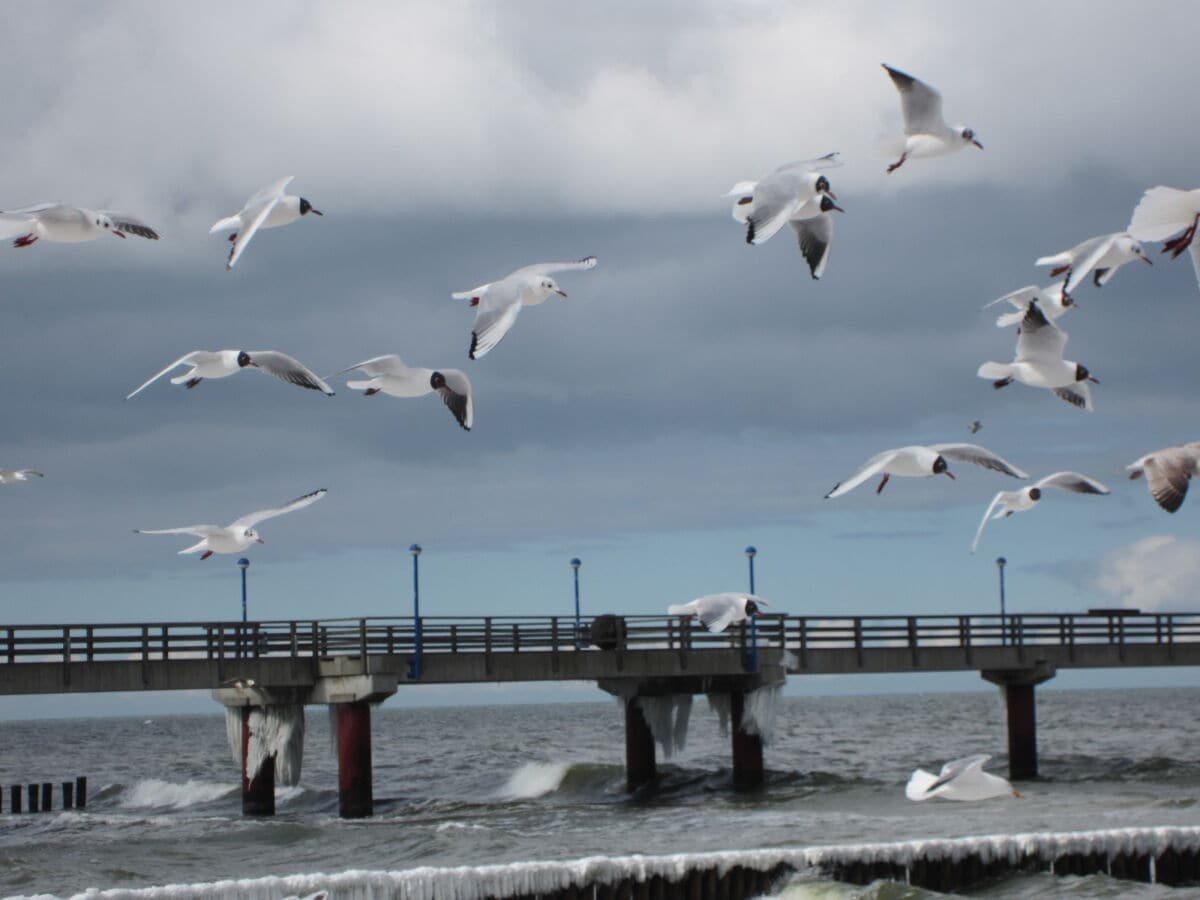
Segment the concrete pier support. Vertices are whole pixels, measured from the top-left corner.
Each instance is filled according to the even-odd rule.
[[[343,818],[363,818],[373,815],[373,792],[371,746],[370,704],[365,701],[336,704],[339,789],[339,815]]]
[[[761,737],[756,734],[747,734],[743,729],[743,724],[745,709],[745,692],[735,691],[730,694],[730,708],[732,755],[733,783],[736,788],[747,789],[761,787],[764,781],[763,746]]]
[[[258,816],[275,816],[275,756],[269,756],[260,765],[257,773],[249,773],[248,764],[250,760],[251,718],[252,706],[243,706],[241,712],[242,808],[243,815]]]
[[[626,761],[627,773],[627,788],[631,792],[644,785],[653,782],[657,776],[654,737],[643,713],[637,697],[630,697],[625,700]]]
[[[1040,664],[1032,668],[1019,670],[988,670],[981,673],[984,679],[1001,687],[1006,701],[1009,767],[1010,780],[1032,779],[1038,777],[1035,686],[1053,677],[1055,673],[1053,666]]]

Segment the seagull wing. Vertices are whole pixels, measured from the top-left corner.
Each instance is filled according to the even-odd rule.
[[[291,356],[277,351],[263,350],[261,351],[249,351],[250,359],[257,367],[279,379],[307,389],[320,391],[331,397],[334,393],[331,387],[310,369]]]
[[[438,370],[445,380],[444,386],[436,390],[443,402],[451,412],[462,428],[469,431],[473,424],[473,404],[471,384],[466,374],[459,370],[449,369]]]
[[[1040,288],[1035,285],[1028,285],[1000,297],[985,304],[982,308],[987,308],[1008,301],[1014,308],[1023,309],[1027,306],[1030,300],[1038,299]]]
[[[327,493],[327,489],[319,489],[296,499],[290,502],[283,507],[258,511],[241,517],[233,522],[229,527],[233,529],[252,527],[259,522],[307,507],[323,497]]]
[[[165,367],[140,386],[135,390],[126,396],[126,400],[130,399],[135,396],[155,381],[176,367],[185,364],[191,365],[200,351],[191,351]]]
[[[30,232],[37,224],[37,212],[59,205],[57,204],[43,204],[39,206],[0,212],[0,240],[19,236]]]
[[[833,227],[832,216],[826,212],[814,217],[803,219],[792,219],[790,223],[797,234],[799,249],[810,269],[811,276],[815,281],[823,275],[828,261],[830,244],[832,239]]]
[[[987,523],[998,506],[1003,504],[1006,496],[1012,492],[1000,491],[993,498],[982,517],[970,549],[971,554],[975,552]]]
[[[1086,381],[1080,381],[1067,386],[1052,389],[1053,393],[1070,404],[1087,411],[1094,411],[1090,389]]]
[[[1023,479],[1029,477],[1026,473],[1009,463],[1001,457],[981,446],[968,443],[947,443],[928,445],[932,449],[948,459],[970,463],[1014,477]]]
[[[723,631],[743,616],[744,606],[743,595],[727,593],[707,595],[696,600],[696,614],[704,626],[712,633],[718,633]]]
[[[479,359],[496,346],[516,321],[522,307],[519,294],[514,293],[509,301],[497,306],[487,305],[485,301],[481,301],[475,319],[472,331],[472,340],[468,356],[472,359]]]
[[[1166,511],[1173,513],[1179,509],[1185,499],[1190,479],[1196,464],[1195,457],[1187,452],[1184,448],[1175,447],[1157,451],[1141,460],[1150,492],[1156,503]]]
[[[806,171],[802,172],[794,169],[782,169],[774,172],[758,184],[753,192],[752,201],[746,213],[747,232],[746,243],[762,244],[780,230],[786,222],[793,218],[800,210],[807,198],[800,195],[811,175]]]
[[[523,267],[507,277],[518,275],[549,275],[557,272],[583,270],[588,270],[594,268],[598,261],[596,256],[588,256],[576,261],[537,263]]]
[[[835,485],[824,498],[831,499],[845,494],[880,472],[899,454],[899,449],[892,449],[878,454],[865,462],[863,466],[847,479]]]
[[[1017,361],[1042,362],[1056,362],[1062,360],[1068,337],[1067,333],[1047,318],[1035,301],[1030,301],[1019,329],[1015,357]]]
[[[931,784],[926,792],[930,792],[955,779],[972,769],[979,769],[990,759],[991,755],[978,754],[950,761],[944,764],[936,781]]]
[[[826,170],[843,166],[839,152],[835,151],[817,158],[801,161],[790,162],[779,167],[776,171],[795,170],[800,170],[808,172]]]
[[[1065,291],[1069,294],[1082,282],[1086,280],[1097,264],[1113,247],[1115,240],[1121,235],[1113,234],[1096,239],[1094,244],[1072,264],[1069,277],[1064,287]]]
[[[394,354],[390,354],[372,358],[333,373],[332,377],[356,370],[361,370],[366,374],[372,376],[387,374],[399,374],[407,369],[399,356]]]
[[[906,134],[935,134],[946,129],[942,114],[942,100],[940,94],[930,86],[908,74],[883,64],[884,67],[900,94]]]
[[[282,199],[285,188],[293,180],[294,176],[289,176],[276,182],[257,192],[250,198],[240,214],[243,225],[233,242],[226,266],[227,270],[232,269],[245,248],[279,201]]]
[[[1079,493],[1106,495],[1110,493],[1109,488],[1097,481],[1087,476],[1071,471],[1060,471],[1047,476],[1036,482],[1033,486],[1038,488],[1053,487],[1068,491]]]
[[[193,525],[176,528],[152,530],[142,529],[134,529],[135,533],[144,534],[188,534],[203,538],[211,537],[224,531],[223,527],[211,525]]]
[[[1196,192],[1159,185],[1147,190],[1134,210],[1127,231],[1139,241],[1163,241],[1187,228],[1200,210]]]
[[[159,235],[155,230],[143,221],[124,212],[105,210],[101,214],[108,216],[113,223],[117,230],[152,240],[159,240]]]

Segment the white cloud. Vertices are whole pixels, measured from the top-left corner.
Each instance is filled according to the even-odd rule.
[[[1094,580],[1094,587],[1115,599],[1122,605],[1148,612],[1194,610],[1200,600],[1200,540],[1178,538],[1171,535],[1153,535],[1112,551],[1102,560],[1100,572]]]

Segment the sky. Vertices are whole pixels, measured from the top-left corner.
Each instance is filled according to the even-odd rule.
[[[1033,259],[1123,227],[1145,188],[1195,186],[1200,120],[1183,112],[1200,9],[1155,1],[1095,17],[1092,4],[822,3],[489,3],[285,4],[82,2],[28,7],[0,33],[0,77],[11,86],[0,144],[0,209],[52,201],[133,212],[163,237],[0,248],[3,298],[0,467],[35,467],[46,479],[0,489],[0,618],[9,624],[229,620],[241,612],[235,557],[177,556],[187,537],[134,535],[132,529],[218,523],[327,487],[320,504],[263,524],[249,572],[251,615],[264,620],[409,614],[412,542],[421,543],[422,612],[427,615],[547,615],[572,611],[570,558],[580,557],[583,611],[652,614],[701,594],[746,587],[745,545],[757,545],[757,592],[790,614],[950,614],[997,612],[996,556],[1008,558],[1008,610],[1068,612],[1121,604],[1149,611],[1200,608],[1200,511],[1163,512],[1122,467],[1150,450],[1197,439],[1193,366],[1200,327],[1197,281],[1187,258],[1126,267],[1103,289],[1079,288],[1067,352],[1099,377],[1093,414],[1020,384],[998,392],[974,373],[982,361],[1011,359],[1015,336],[996,327],[987,300],[1049,278]],[[281,349],[323,374],[390,352],[413,365],[464,369],[475,388],[475,429],[462,432],[437,399],[365,398],[337,381],[333,399],[248,372],[187,391],[162,380],[128,403],[124,395],[187,350]],[[1076,469],[1110,485],[1111,497],[1052,495],[1036,510],[990,525],[975,556],[968,546],[991,495],[1017,483],[961,463],[950,479],[894,479],[879,496],[867,486],[831,502],[823,494],[878,451],[909,444],[976,440],[1035,476]],[[723,195],[733,183],[836,149],[845,163],[828,174],[841,206],[826,277],[812,281],[787,228],[762,246],[748,247]],[[531,263],[592,255],[600,265],[558,278],[568,296],[528,310],[489,356],[467,360],[473,311],[449,296]],[[984,147],[886,172],[882,146],[901,129],[898,97],[880,62],[911,72],[942,91],[947,120],[972,126]],[[257,235],[233,271],[224,271],[227,242],[206,232],[262,185],[292,173],[293,189],[325,214]],[[51,700],[66,715],[99,708],[87,697]],[[37,700],[0,699],[0,716],[23,716]]]

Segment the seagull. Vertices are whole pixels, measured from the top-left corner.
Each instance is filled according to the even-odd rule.
[[[171,384],[184,383],[188,389],[195,388],[204,378],[215,379],[228,377],[248,367],[257,368],[282,380],[307,389],[316,390],[333,397],[334,392],[328,384],[307,367],[289,355],[276,351],[267,350],[255,351],[224,350],[216,351],[196,350],[188,353],[168,365],[124,398],[131,399],[159,378],[178,366],[185,365],[192,367],[188,371],[171,378]]]
[[[758,614],[760,606],[770,606],[763,598],[750,594],[726,592],[702,596],[687,603],[668,606],[667,613],[673,616],[696,616],[711,633],[723,632],[728,626],[742,622],[749,617]]]
[[[43,473],[30,469],[21,469],[17,470],[0,468],[0,485],[18,483],[27,481],[32,477],[36,477],[40,478],[44,477]]]
[[[557,272],[593,269],[598,262],[594,255],[572,262],[537,263],[518,269],[498,281],[482,285],[471,290],[452,294],[452,299],[469,301],[469,305],[477,308],[468,356],[471,360],[479,359],[495,347],[514,324],[522,306],[541,304],[553,294],[567,297],[550,275]]]
[[[971,434],[976,434],[983,426],[981,420],[974,420],[968,425],[968,429]]]
[[[1172,258],[1176,258],[1185,250],[1189,250],[1197,276],[1200,282],[1200,250],[1193,242],[1200,217],[1200,190],[1184,190],[1159,185],[1147,190],[1134,210],[1128,232],[1143,241],[1163,241],[1162,252],[1171,252]]]
[[[220,682],[220,687],[245,689],[252,688],[256,685],[256,680],[249,678],[233,677]]]
[[[1003,388],[1015,380],[1034,387],[1048,388],[1061,398],[1078,407],[1091,411],[1093,407],[1088,382],[1099,383],[1083,365],[1063,359],[1062,355],[1067,341],[1067,334],[1044,315],[1035,300],[1030,300],[1019,329],[1015,360],[1011,363],[985,362],[977,371],[978,377],[993,379],[993,388]]]
[[[195,525],[169,529],[152,530],[134,529],[137,534],[189,534],[201,538],[199,542],[178,552],[179,555],[201,552],[200,560],[204,560],[216,553],[235,553],[243,551],[255,543],[264,543],[253,526],[262,521],[309,506],[327,494],[327,489],[320,489],[294,500],[280,508],[261,510],[241,517],[227,526]]]
[[[875,493],[881,493],[892,475],[908,477],[922,477],[944,474],[953,480],[955,476],[948,470],[947,460],[968,462],[1018,478],[1029,478],[1027,474],[985,448],[970,443],[944,443],[929,445],[913,445],[887,450],[870,458],[849,478],[835,485],[824,498],[831,499],[847,493],[877,474],[883,474]]]
[[[919,802],[935,797],[959,801],[982,800],[1007,795],[1019,798],[1020,794],[1007,779],[983,771],[982,766],[990,759],[991,755],[975,755],[947,762],[937,776],[920,768],[913,772],[906,786],[905,793],[908,799]]]
[[[1001,491],[996,494],[987,508],[980,522],[970,552],[975,552],[987,522],[991,519],[1001,519],[1033,508],[1041,498],[1044,488],[1053,487],[1077,493],[1106,495],[1111,493],[1106,486],[1087,476],[1072,471],[1060,471],[1040,479],[1032,485],[1017,491]]]
[[[1164,448],[1143,456],[1131,464],[1125,467],[1132,481],[1145,475],[1150,493],[1158,505],[1172,514],[1179,509],[1185,499],[1190,478],[1195,474],[1200,466],[1200,441]]]
[[[1050,273],[1052,278],[1066,273],[1067,278],[1062,292],[1069,295],[1091,273],[1096,287],[1102,287],[1112,278],[1120,267],[1138,258],[1150,265],[1152,261],[1146,256],[1139,241],[1126,232],[1121,232],[1089,238],[1068,250],[1055,254],[1038,258],[1034,265],[1053,267]]]
[[[1048,320],[1055,321],[1077,304],[1072,297],[1064,292],[1065,281],[1059,281],[1045,287],[1030,285],[1026,286],[987,303],[983,308],[987,308],[1003,302],[1008,302],[1013,306],[1015,311],[1000,315],[996,320],[996,325],[1001,328],[1020,323],[1026,313],[1030,301],[1037,301],[1040,309]]]
[[[307,200],[301,197],[283,193],[295,176],[288,176],[263,188],[251,196],[237,214],[217,221],[210,229],[210,235],[219,231],[234,229],[234,233],[228,237],[232,244],[226,266],[227,270],[232,269],[246,246],[260,228],[272,228],[288,225],[307,214],[324,215]]]
[[[814,219],[831,210],[843,211],[832,202],[836,200],[828,179],[820,170],[841,166],[837,151],[815,159],[789,163],[780,167],[757,182],[739,182],[724,196],[737,198],[732,211],[733,218],[746,226],[746,244],[762,244],[793,219]],[[804,238],[797,223],[796,229],[800,238],[802,252],[812,268],[817,267],[809,253],[804,248]],[[826,232],[824,243],[827,247],[832,228],[827,225],[820,228]],[[828,206],[821,203],[822,196],[831,198]],[[819,262],[824,255],[823,250],[817,256]]]
[[[425,368],[411,368],[405,365],[399,356],[392,354],[369,359],[335,373],[339,375],[355,370],[361,370],[370,377],[367,381],[347,381],[348,388],[364,390],[367,397],[381,392],[396,397],[417,397],[436,391],[462,428],[469,431],[473,423],[473,405],[471,385],[465,373],[455,369],[436,370]]]
[[[57,203],[46,203],[0,212],[0,239],[12,237],[14,247],[29,247],[40,238],[55,242],[72,243],[91,241],[107,233],[123,239],[130,234],[157,241],[160,237],[151,227],[135,217],[124,213],[107,210],[94,210]]]
[[[906,135],[901,156],[896,162],[888,166],[887,172],[894,172],[909,158],[934,157],[951,153],[970,145],[983,149],[973,130],[961,125],[947,126],[942,117],[942,97],[935,89],[910,75],[884,64],[883,65],[900,94]]]
[[[788,221],[796,233],[800,251],[809,267],[812,280],[819,280],[824,273],[828,261],[830,245],[833,233],[833,218],[827,214],[833,211],[844,212],[828,194],[823,194],[818,201],[805,204],[801,212],[815,206],[817,211],[813,214],[794,217]]]

